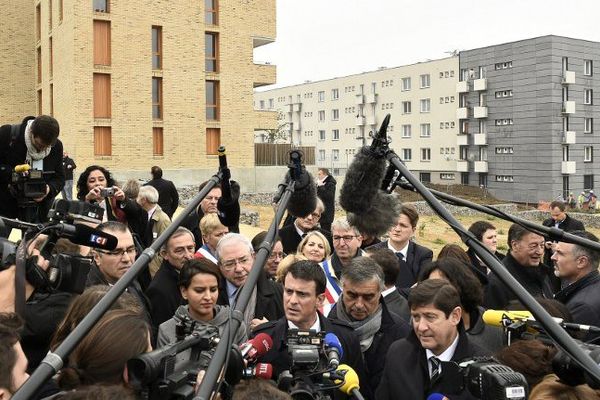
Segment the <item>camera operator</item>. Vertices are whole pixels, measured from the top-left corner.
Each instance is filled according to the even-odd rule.
[[[60,129],[57,120],[50,116],[43,115],[36,117],[26,117],[20,125],[5,125],[0,128],[0,215],[32,222],[46,222],[48,212],[56,195],[61,191],[65,183],[65,177],[62,165],[63,145],[58,138]],[[40,196],[33,198],[28,197],[22,183],[16,186],[12,184],[14,167],[28,163],[32,170],[38,170],[43,172],[42,179],[46,187],[38,187]],[[26,180],[31,172],[21,172],[21,177]]]
[[[290,369],[292,365],[292,360],[288,352],[286,340],[288,333],[288,329],[297,329],[333,333],[339,338],[343,351],[341,362],[349,365],[357,372],[361,383],[361,393],[367,398],[371,397],[371,391],[369,387],[361,352],[360,344],[351,327],[343,321],[326,319],[317,309],[322,305],[325,296],[326,278],[322,268],[315,262],[306,260],[294,263],[287,270],[284,277],[284,286],[283,299],[285,316],[275,321],[271,321],[258,326],[252,334],[266,333],[273,338],[273,347],[258,361],[272,364],[274,376],[278,377],[281,372]],[[333,398],[345,398],[345,395],[340,392],[336,391]]]

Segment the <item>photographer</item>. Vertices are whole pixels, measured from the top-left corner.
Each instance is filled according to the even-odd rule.
[[[48,211],[55,197],[62,189],[65,183],[65,177],[62,165],[63,146],[59,138],[59,124],[53,117],[42,115],[37,117],[26,117],[20,125],[5,125],[0,128],[0,215],[12,218],[18,217],[29,222],[43,222],[47,220]],[[20,184],[11,184],[15,167],[27,163],[31,169],[43,172],[41,179],[42,183],[37,197],[29,197],[27,191],[22,188],[30,176],[30,171],[20,173]]]

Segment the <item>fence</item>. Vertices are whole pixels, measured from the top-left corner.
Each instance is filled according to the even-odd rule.
[[[305,165],[315,165],[315,146],[293,146],[289,144],[255,143],[255,166],[283,166],[289,164],[289,151],[293,149],[302,151],[304,155],[303,160]]]

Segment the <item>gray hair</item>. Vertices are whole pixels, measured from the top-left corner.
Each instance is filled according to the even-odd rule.
[[[361,234],[357,228],[351,225],[348,221],[346,217],[336,219],[333,223],[332,222],[331,229],[332,234],[334,229],[343,230],[347,231],[348,230],[352,230],[357,236],[361,235]]]
[[[139,196],[146,199],[149,203],[154,204],[158,204],[159,194],[157,190],[157,189],[151,186],[147,185],[148,186],[144,186],[140,187],[138,196]]]
[[[188,229],[182,226],[179,226],[163,244],[161,247],[160,252],[166,252],[167,250],[168,245],[171,239],[181,236],[185,234],[189,234],[196,247],[194,234]]]
[[[254,250],[252,245],[249,239],[242,235],[238,233],[228,233],[221,238],[218,243],[216,248],[217,258],[220,263],[221,259],[221,254],[224,248],[231,245],[240,243],[247,247],[250,253],[250,254],[254,254]]]
[[[576,258],[582,256],[586,256],[588,259],[591,267],[590,270],[594,270],[598,269],[599,265],[600,257],[600,253],[596,250],[575,244],[573,245],[572,251],[572,255]],[[576,236],[596,242],[599,242],[599,239],[593,234],[589,232],[585,231],[576,231],[570,233]]]
[[[317,198],[316,202],[316,206],[315,210],[321,214],[325,211],[325,206],[322,200],[318,197]]]
[[[376,280],[379,284],[380,291],[385,290],[384,275],[382,268],[372,259],[368,257],[357,257],[351,260],[349,265],[344,268],[342,273],[341,280],[342,286],[346,280],[353,283],[361,283]]]

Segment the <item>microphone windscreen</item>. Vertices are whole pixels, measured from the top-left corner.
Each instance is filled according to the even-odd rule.
[[[343,349],[341,344],[337,336],[333,333],[327,333],[324,338],[324,342],[326,347],[333,347],[337,349],[339,356],[340,360],[343,356]]]
[[[311,174],[303,168],[299,178],[296,181],[293,194],[292,194],[288,203],[287,209],[290,214],[294,216],[303,218],[315,211],[317,204],[317,191],[315,182]]]
[[[255,354],[254,358],[258,358],[262,356],[268,352],[272,348],[273,344],[273,340],[272,340],[271,336],[265,333],[259,333],[256,337],[252,339],[253,346],[256,350],[256,354]]]
[[[255,366],[254,370],[254,374],[256,378],[264,379],[269,380],[272,378],[273,374],[273,368],[271,364],[267,363],[257,363]]]
[[[73,243],[85,246],[107,250],[114,250],[118,244],[118,239],[114,236],[110,234],[82,224],[74,224],[75,229],[73,233],[68,234],[68,239]]]
[[[528,311],[517,311],[495,310],[487,310],[483,313],[482,318],[485,324],[493,326],[504,327],[503,321],[508,320],[515,321],[519,321],[531,319],[534,319],[533,315]]]
[[[238,183],[234,181],[230,181],[231,197],[222,196],[218,201],[217,206],[217,215],[220,221],[224,226],[231,227],[235,227],[239,225],[240,213],[239,196],[240,188]]]
[[[336,371],[341,372],[344,376],[344,381],[341,387],[339,387],[339,390],[351,396],[354,389],[359,389],[359,379],[357,374],[352,367],[345,364],[340,364]],[[339,382],[335,382],[336,384]]]
[[[400,213],[400,203],[394,195],[385,193],[382,191],[378,191],[373,198],[370,208],[364,213],[349,213],[347,216],[348,223],[353,226],[362,234],[378,237],[387,232],[398,220]]]
[[[372,207],[374,199],[382,183],[384,177],[387,159],[374,157],[370,152],[369,147],[363,147],[354,158],[348,169],[340,194],[340,204],[347,212],[364,215]]]

